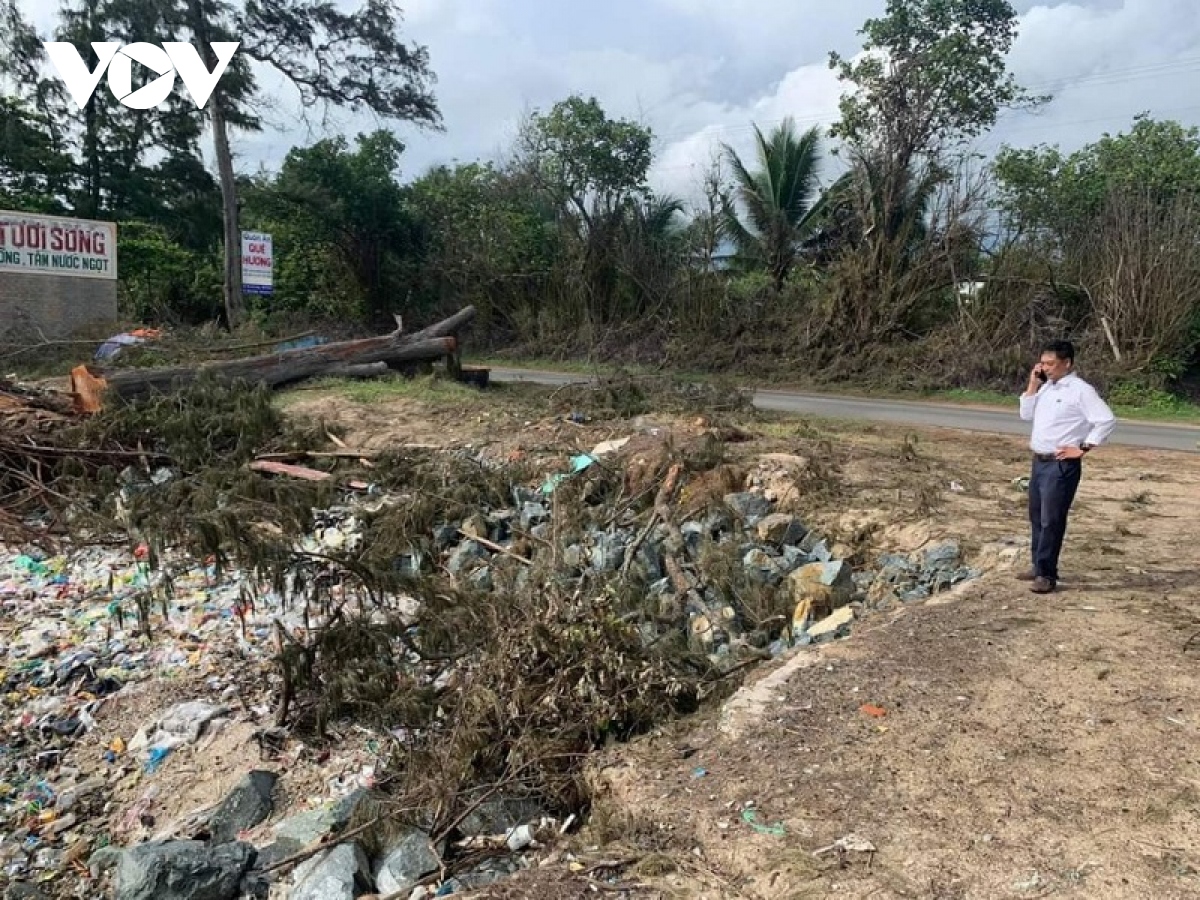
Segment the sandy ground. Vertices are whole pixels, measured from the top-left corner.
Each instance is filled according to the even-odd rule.
[[[925,475],[960,476],[965,491],[944,493],[922,524],[975,545],[988,574],[950,595],[865,618],[849,639],[780,663],[795,669],[750,716],[711,715],[612,753],[598,764],[598,781],[609,789],[608,802],[687,836],[675,849],[693,855],[691,869],[659,881],[664,895],[699,897],[1168,898],[1200,896],[1200,784],[1198,682],[1200,614],[1196,506],[1200,498],[1200,457],[1108,448],[1088,460],[1062,563],[1061,591],[1041,598],[1012,576],[1028,562],[1023,553],[1004,562],[985,545],[1023,535],[1023,495],[1010,483],[1026,466],[1021,441],[924,432],[917,448]],[[889,458],[885,429],[847,437],[843,451],[857,458],[879,502],[913,465]],[[875,852],[817,852],[851,833],[866,840]],[[758,825],[780,825],[779,833],[759,834],[741,813],[752,802]],[[875,508],[901,520],[905,503]],[[863,712],[864,703],[883,709],[882,717]],[[680,745],[697,751],[681,760]]]
[[[800,498],[807,516],[865,561],[884,549],[910,552],[933,540],[955,536],[985,576],[924,604],[887,604],[859,620],[850,639],[800,650],[757,669],[738,700],[768,678],[750,703],[729,704],[597,755],[591,770],[597,793],[591,824],[571,844],[586,866],[556,861],[475,896],[491,897],[852,898],[1200,898],[1200,705],[1200,611],[1200,455],[1102,447],[1088,458],[1067,539],[1059,593],[1040,598],[1012,576],[1027,565],[1024,493],[1013,480],[1028,473],[1023,439],[911,428],[842,424],[759,415],[742,424],[754,439],[729,448],[747,466],[764,453],[781,452],[823,459],[829,492]],[[502,403],[487,411],[440,410],[407,398],[365,405],[315,393],[289,403],[290,411],[337,421],[349,446],[379,449],[395,443],[474,444],[505,458],[565,459],[571,448],[620,434],[629,424],[608,423],[584,429]],[[820,851],[851,834],[875,850]],[[246,734],[221,742],[228,760],[248,750]],[[205,799],[183,791],[168,816]]]
[[[1024,494],[1014,482],[1029,466],[1022,440],[870,426],[832,428],[813,422],[795,427],[795,440],[777,422],[745,450],[807,449],[826,439],[842,464],[842,493],[825,504],[824,520],[846,527],[866,523],[870,549],[909,549],[927,539],[958,536],[987,570],[984,577],[929,602],[892,608],[862,618],[849,639],[764,666],[751,680],[772,679],[748,710],[737,703],[600,755],[593,766],[599,793],[591,838],[600,856],[627,864],[615,870],[627,896],[789,898],[836,896],[863,898],[1179,898],[1200,896],[1200,710],[1196,702],[1200,655],[1200,549],[1196,548],[1200,456],[1106,447],[1089,458],[1070,526],[1059,593],[1041,598],[1012,576],[1026,566]],[[540,872],[487,894],[492,897],[594,896],[594,882]],[[824,850],[852,835],[874,852]]]

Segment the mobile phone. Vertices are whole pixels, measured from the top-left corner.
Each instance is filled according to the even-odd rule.
[[[1039,369],[1036,372],[1037,379],[1043,383],[1047,382],[1048,377],[1043,370]]]

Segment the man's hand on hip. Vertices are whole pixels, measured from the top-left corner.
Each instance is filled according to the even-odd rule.
[[[1061,446],[1056,449],[1055,455],[1058,460],[1080,459],[1086,454],[1080,447],[1074,446]]]

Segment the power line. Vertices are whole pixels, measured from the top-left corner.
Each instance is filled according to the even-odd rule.
[[[1113,115],[1065,121],[1045,122],[1033,125],[1022,126],[1005,130],[1005,134],[1039,131],[1105,122],[1120,121],[1128,121],[1142,111],[1141,109],[1120,115]],[[1200,104],[1189,105],[1158,110],[1157,115],[1168,115],[1200,109]],[[654,168],[655,173],[689,170],[695,170],[701,163],[695,162],[690,164]],[[990,134],[977,140],[972,146],[979,148],[994,135]]]
[[[1115,69],[1074,78],[1069,76],[1059,79],[1023,86],[1029,92],[1033,94],[1049,91],[1057,86],[1061,90],[1081,85],[1118,84],[1143,78],[1200,71],[1200,56],[1182,58],[1167,62]],[[680,131],[655,135],[660,141],[671,142],[705,132],[735,133],[751,131],[756,125],[761,128],[782,123],[787,117],[770,119],[740,124],[713,124],[689,131]],[[823,114],[791,117],[798,127],[824,124],[836,115],[836,111]]]
[[[1021,126],[1009,129],[1005,129],[1005,133],[1019,133],[1029,131],[1041,131],[1056,128],[1119,120],[1123,121],[1130,120],[1144,110],[1139,110],[1120,116],[1111,115],[1093,118],[1059,122],[1050,122],[1029,126]],[[1200,110],[1200,104],[1192,104],[1184,106],[1157,110],[1156,115],[1164,115],[1195,110]]]
[[[1034,93],[1059,86],[1063,88],[1071,87],[1077,84],[1106,83],[1119,83],[1127,80],[1131,81],[1143,77],[1151,77],[1161,74],[1171,74],[1176,70],[1189,72],[1200,65],[1200,56],[1196,57],[1184,57],[1176,60],[1120,69],[1115,69],[1074,78],[1069,76],[1027,86],[1026,89]]]

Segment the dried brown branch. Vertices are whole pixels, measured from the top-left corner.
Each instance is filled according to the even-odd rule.
[[[1069,248],[1092,300],[1092,312],[1102,326],[1104,337],[1116,360],[1135,372],[1154,361],[1169,362],[1190,352],[1192,336],[1188,326],[1195,313],[1196,298],[1200,293],[1200,259],[1195,250],[1200,237],[1200,198],[1182,195],[1165,204],[1150,196],[1127,192],[1111,194],[1095,226],[1082,234],[1078,243]]]
[[[325,835],[307,848],[258,871],[265,873],[273,872],[300,863],[322,851],[338,844],[349,841],[377,826],[385,817],[377,816],[362,825],[344,832]]]
[[[518,554],[513,551],[486,538],[469,533],[459,528],[458,533],[488,549],[516,560],[526,566],[533,566],[533,561]]]

